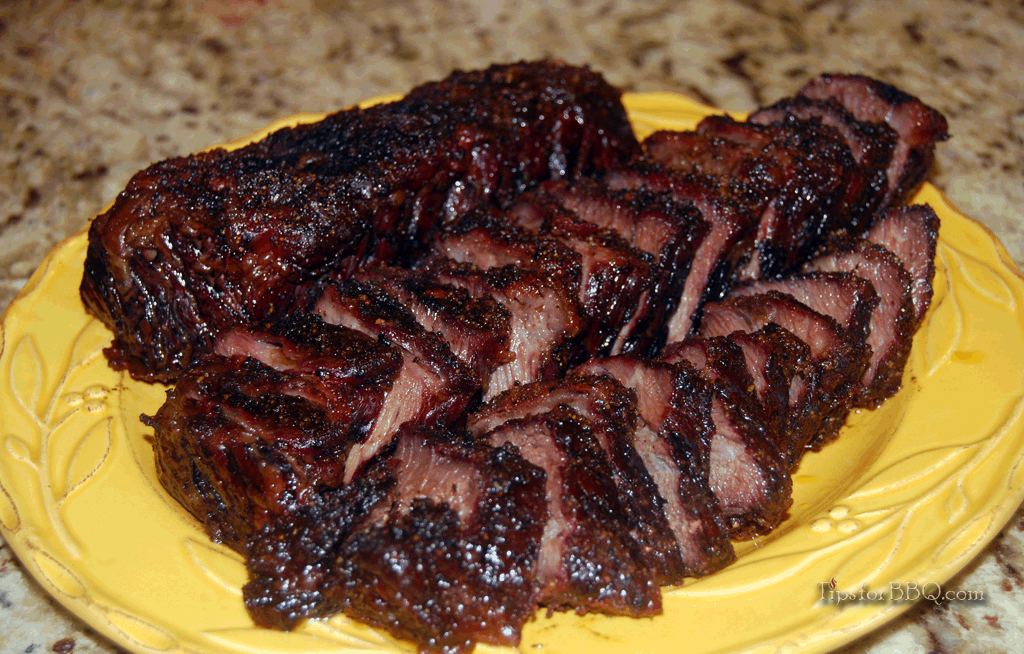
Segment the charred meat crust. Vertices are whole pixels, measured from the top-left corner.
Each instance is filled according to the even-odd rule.
[[[710,466],[711,440],[714,430],[711,416],[712,398],[711,390],[689,363],[670,365],[622,355],[590,361],[575,370],[574,374],[610,376],[637,394],[637,406],[641,420],[635,434],[634,445],[665,502],[663,507],[677,541],[687,576],[702,576],[728,565],[735,556],[718,502],[710,486]]]
[[[795,420],[796,439],[793,452],[808,446],[817,448],[834,439],[848,414],[861,377],[866,367],[870,351],[868,347],[851,339],[848,333],[832,318],[818,313],[790,297],[773,290],[761,295],[728,298],[705,307],[702,336],[724,336],[734,331],[753,332],[770,323],[781,325],[809,346],[811,365],[807,371],[804,398],[790,414]]]
[[[564,406],[558,406],[545,413],[508,421],[486,433],[485,441],[494,446],[513,445],[524,458],[545,471],[549,520],[545,527],[537,566],[538,604],[553,610],[573,610],[578,613],[597,612],[614,615],[649,616],[662,612],[660,591],[651,571],[644,566],[636,543],[629,535],[630,527],[620,506],[611,466],[592,429],[576,411]]]
[[[870,319],[870,329],[866,343],[871,347],[871,354],[854,399],[854,406],[874,408],[899,390],[914,331],[914,312],[911,278],[895,255],[882,247],[861,239],[842,239],[831,242],[822,254],[804,265],[806,271],[849,272],[872,282],[879,299]]]
[[[467,428],[471,434],[482,435],[509,421],[547,413],[560,406],[575,411],[589,426],[608,460],[622,513],[643,565],[653,573],[659,586],[682,582],[686,572],[679,554],[679,549],[662,508],[664,501],[635,447],[635,433],[637,422],[635,394],[610,377],[602,376],[574,375],[561,380],[522,385],[506,391],[468,417]]]
[[[767,108],[756,111],[748,118],[749,122],[764,125],[781,125],[798,129],[809,123],[819,123],[837,131],[845,143],[861,171],[862,182],[858,188],[850,188],[845,195],[846,207],[850,214],[849,232],[857,233],[870,223],[875,212],[881,208],[886,195],[887,185],[886,170],[891,160],[897,140],[897,133],[885,123],[860,121],[834,99],[818,100],[798,96],[785,99]]]
[[[212,539],[240,551],[252,531],[298,506],[311,502],[320,485],[341,485],[343,472],[341,464],[356,440],[348,425],[332,422],[324,408],[294,394],[303,382],[286,373],[280,373],[249,358],[207,355],[190,368],[154,417],[144,419],[155,431],[154,447],[157,475],[163,487],[198,519]]]
[[[92,221],[81,292],[84,306],[114,332],[114,344],[107,352],[111,365],[145,381],[171,381],[198,355],[209,351],[218,332],[238,324],[254,323],[302,306],[310,299],[306,283],[334,268],[343,269],[365,249],[369,223],[358,214],[358,206],[313,174],[278,170],[243,153],[236,155],[216,150],[159,163],[134,176],[109,211]]]
[[[230,153],[218,150],[161,162],[135,175],[112,208],[92,222],[81,294],[87,309],[114,331],[115,340],[107,355],[112,365],[146,381],[172,381],[194,357],[209,350],[217,333],[237,324],[258,321],[302,303],[303,289],[331,273],[349,273],[367,260],[407,261],[418,256],[441,222],[492,201],[501,202],[547,179],[570,179],[628,161],[640,153],[617,92],[595,73],[556,62],[537,62],[455,73],[444,81],[420,86],[398,102],[338,112],[319,122],[281,130],[256,143]]]
[[[780,434],[770,431],[778,427],[778,423],[769,420],[764,406],[752,391],[755,385],[740,346],[724,337],[691,339],[677,345],[663,360],[670,363],[685,361],[691,364],[709,384],[714,395],[711,410],[714,429],[709,460],[709,482],[734,540],[746,540],[769,532],[781,523],[792,501],[792,484],[788,469],[788,452],[779,448]]]
[[[894,129],[884,122],[859,120],[834,98],[818,100],[802,96],[797,96],[784,99],[768,107],[757,110],[749,116],[748,121],[760,125],[785,124],[797,126],[802,123],[817,121],[839,132],[858,164],[869,171],[881,171],[884,179],[884,172],[890,161],[898,136]],[[877,203],[867,201],[867,208],[877,207]]]
[[[216,346],[217,353],[204,356],[188,369],[155,416],[143,418],[154,429],[157,475],[164,487],[198,519],[213,539],[239,549],[250,531],[269,520],[311,500],[320,487],[342,484],[342,462],[378,418],[403,364],[399,350],[356,331],[326,323],[312,315],[296,315],[262,327],[236,328],[221,335]]]
[[[257,624],[289,629],[303,619],[341,612],[417,643],[425,651],[467,652],[478,642],[509,646],[517,645],[523,624],[531,615],[537,592],[534,581],[541,538],[546,523],[545,474],[508,447],[491,448],[479,441],[443,431],[403,430],[354,483],[324,494],[318,502],[294,512],[259,531],[248,543],[249,581],[243,589],[244,599]]]

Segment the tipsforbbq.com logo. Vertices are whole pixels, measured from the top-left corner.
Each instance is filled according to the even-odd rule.
[[[827,582],[817,582],[820,593],[818,605],[833,605],[837,606],[856,604],[879,603],[911,602],[922,600],[930,601],[938,605],[947,602],[985,602],[984,591],[952,590],[943,589],[938,582],[917,582],[911,581],[891,582],[885,587],[872,589],[865,585],[858,589],[838,590],[838,584],[834,578]]]

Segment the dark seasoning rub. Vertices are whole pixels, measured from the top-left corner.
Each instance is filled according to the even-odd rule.
[[[255,623],[289,630],[305,619],[341,613],[414,642],[422,651],[465,652],[479,642],[514,646],[535,609],[648,617],[661,612],[660,587],[713,573],[736,559],[731,542],[765,535],[781,523],[791,503],[792,473],[804,453],[834,439],[852,407],[874,408],[899,389],[911,339],[930,302],[938,221],[928,206],[903,206],[924,178],[947,127],[940,114],[888,85],[858,76],[825,75],[745,122],[710,116],[690,132],[659,132],[637,143],[616,91],[594,73],[553,61],[466,71],[418,88],[396,103],[340,112],[231,152],[217,150],[158,163],[136,175],[111,209],[93,222],[81,292],[86,307],[114,331],[109,362],[140,380],[177,383],[156,415],[142,418],[154,430],[157,471],[164,487],[218,540],[246,555],[250,578],[242,593]]]

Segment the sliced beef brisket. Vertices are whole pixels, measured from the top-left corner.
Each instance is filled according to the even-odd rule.
[[[488,399],[517,384],[555,378],[562,373],[571,354],[570,344],[580,332],[583,321],[576,296],[569,293],[565,286],[544,273],[514,265],[503,266],[482,272],[471,264],[462,264],[446,259],[432,261],[429,268],[441,281],[467,290],[474,298],[492,298],[510,313],[510,338],[508,348],[514,359],[497,367],[491,375],[484,398]]]
[[[886,124],[897,133],[897,141],[886,172],[887,190],[880,208],[894,207],[906,201],[910,195],[923,181],[934,160],[934,145],[947,138],[947,121],[941,114],[918,99],[882,82],[858,75],[825,74],[809,82],[799,90],[799,96],[817,100],[834,99],[858,121]]]
[[[510,421],[545,414],[559,407],[570,408],[586,421],[608,460],[621,509],[630,533],[637,546],[637,553],[644,566],[651,571],[657,584],[662,586],[680,583],[686,575],[677,544],[662,507],[664,501],[635,447],[635,434],[638,424],[635,395],[610,377],[573,375],[562,380],[521,385],[505,392],[468,417],[467,428],[472,434],[483,435]]]
[[[910,277],[911,285],[911,297],[914,308],[914,330],[919,326],[930,304],[932,295],[932,283],[935,273],[935,260],[939,226],[939,219],[927,204],[892,209],[877,219],[865,237],[869,241],[883,247],[897,256]]]
[[[818,447],[834,439],[846,418],[869,356],[869,349],[856,341],[833,319],[818,313],[790,297],[773,291],[760,295],[730,298],[706,306],[701,329],[701,336],[724,336],[736,331],[755,332],[771,322],[782,326],[808,345],[812,365],[804,379],[806,386],[801,393],[803,399],[798,408],[791,411],[791,427],[794,431],[794,453],[806,446]]]
[[[211,539],[241,551],[249,533],[297,506],[310,502],[321,484],[342,485],[344,468],[336,463],[345,458],[356,440],[344,425],[332,422],[325,409],[293,393],[293,380],[251,359],[227,359],[209,354],[192,367],[154,417],[144,419],[155,431],[154,449],[157,474],[163,487],[201,523]]]
[[[735,557],[717,500],[709,485],[709,463],[713,426],[711,420],[711,391],[697,373],[690,366],[648,362],[631,356],[619,356],[593,360],[576,369],[575,374],[611,376],[636,393],[641,420],[635,433],[634,445],[665,503],[663,507],[678,544],[687,575],[704,576],[730,563]]]
[[[884,191],[885,185],[884,179],[885,171],[891,161],[898,135],[889,125],[879,121],[859,120],[835,99],[829,98],[817,100],[802,95],[784,99],[768,107],[759,109],[749,116],[748,121],[758,125],[787,124],[797,128],[803,123],[816,121],[834,129],[841,134],[857,163],[867,171],[872,171],[869,177],[874,178],[881,172],[882,188],[878,191]],[[866,208],[870,210],[878,206],[881,199],[865,201]]]
[[[339,611],[418,644],[425,651],[468,652],[478,642],[508,646],[517,646],[523,624],[532,614],[536,596],[535,573],[546,523],[545,478],[543,471],[523,460],[511,446],[494,448],[456,434],[426,430],[403,430],[354,483],[324,495],[319,502],[291,513],[257,533],[248,544],[249,583],[242,589],[247,606],[257,625],[291,628],[303,618],[327,616]]]
[[[402,358],[399,350],[359,331],[327,323],[314,314],[294,314],[276,322],[257,327],[237,327],[222,334],[215,343],[214,352],[223,357],[251,358],[283,374],[289,381],[283,392],[303,398],[325,409],[333,421],[343,423],[359,434],[369,429],[381,409],[402,365]]]
[[[880,300],[871,316],[870,331],[866,342],[871,347],[871,358],[863,374],[854,400],[855,406],[874,407],[900,389],[904,367],[908,357],[914,326],[914,310],[911,291],[911,279],[895,255],[881,247],[864,240],[843,240],[832,243],[826,253],[803,265],[806,271],[849,272],[871,282]]]
[[[513,445],[526,460],[543,469],[546,474],[547,509],[549,517],[542,536],[536,574],[539,593],[536,602],[553,610],[573,610],[579,613],[598,612],[614,615],[650,616],[661,612],[660,591],[651,570],[646,567],[631,536],[629,523],[620,505],[612,468],[591,427],[577,412],[567,407],[559,406],[545,413],[509,421],[486,433],[485,440],[493,446]]]
[[[522,230],[506,213],[494,208],[472,212],[450,225],[438,235],[433,244],[429,260],[439,257],[473,265],[482,270],[512,266],[539,271],[551,277],[552,281],[564,287],[567,293],[577,296],[581,295],[583,265],[582,256],[572,248],[557,240]]]
[[[765,408],[751,389],[756,387],[740,346],[723,337],[706,339],[689,339],[679,344],[663,360],[672,363],[686,361],[699,371],[712,388],[711,418],[714,430],[710,443],[709,462],[709,483],[734,539],[744,540],[770,532],[782,521],[791,503],[792,484],[788,470],[788,451],[779,448],[780,434],[770,431],[778,425],[769,420]]]
[[[247,555],[246,605],[257,625],[290,629],[303,620],[340,612],[433,652],[466,653],[479,643],[515,647],[534,608],[639,617],[661,613],[661,586],[712,573],[736,559],[731,541],[763,536],[781,523],[792,500],[792,473],[804,452],[834,439],[852,406],[875,407],[898,388],[910,341],[930,302],[938,224],[927,207],[898,207],[922,179],[946,128],[944,119],[919,101],[865,77],[826,75],[745,122],[712,115],[690,132],[656,132],[639,148],[615,90],[586,70],[543,61],[465,72],[419,87],[400,102],[336,113],[319,123],[288,128],[233,153],[217,151],[160,163],[136,176],[112,208],[93,223],[81,293],[88,308],[116,331],[110,361],[139,379],[180,381],[148,425],[153,426],[159,479],[216,539]]]
[[[327,287],[317,302],[316,311],[327,323],[345,326],[379,339],[396,347],[402,353],[403,365],[372,428],[362,441],[351,449],[345,463],[345,481],[350,482],[362,465],[373,457],[404,424],[449,426],[458,419],[480,388],[479,382],[439,335],[426,331],[398,301],[377,286],[348,279]]]
[[[783,125],[793,129],[800,129],[807,123],[819,123],[835,130],[840,134],[862,172],[862,182],[857,189],[852,187],[844,197],[850,215],[849,232],[858,234],[869,224],[885,198],[887,189],[886,171],[891,160],[897,139],[897,133],[884,123],[860,121],[834,100],[817,100],[798,96],[785,99],[767,108],[761,109],[750,115],[749,122],[761,125]]]

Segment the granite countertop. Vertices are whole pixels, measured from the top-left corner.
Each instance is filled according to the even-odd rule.
[[[948,116],[953,139],[940,146],[931,179],[958,207],[996,232],[1019,266],[1024,258],[1024,102],[1024,6],[1015,1],[976,2],[794,1],[767,3],[735,0],[655,1],[462,2],[458,0],[418,0],[403,3],[360,0],[244,0],[111,3],[67,0],[0,4],[0,309],[7,306],[51,247],[80,228],[122,189],[133,172],[156,160],[193,151],[246,134],[279,117],[303,111],[330,111],[375,94],[400,91],[458,69],[545,55],[588,64],[625,89],[677,91],[723,108],[745,111],[794,91],[804,81],[820,71],[847,71],[874,75],[924,99]],[[949,584],[950,589],[986,590],[985,603],[920,605],[886,627],[846,647],[844,653],[1020,651],[1024,644],[1024,513],[1019,511],[987,549]],[[0,545],[0,653],[119,651],[56,604],[26,575],[8,547]]]

